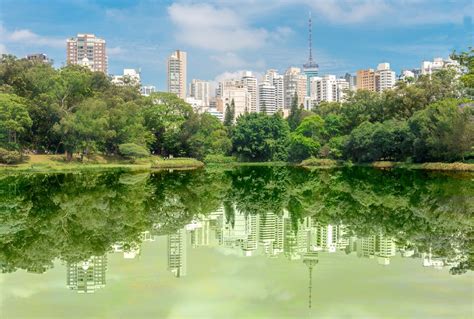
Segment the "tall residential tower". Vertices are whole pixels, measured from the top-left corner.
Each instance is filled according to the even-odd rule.
[[[77,34],[77,37],[68,39],[67,42],[67,55],[66,60],[68,65],[74,64],[88,67],[93,71],[99,71],[107,74],[108,62],[106,52],[106,41],[97,37],[93,34]]]
[[[184,100],[186,97],[186,81],[187,61],[187,57],[186,52],[178,50],[170,55],[168,59],[167,68],[167,74],[168,92],[177,94],[176,95]]]

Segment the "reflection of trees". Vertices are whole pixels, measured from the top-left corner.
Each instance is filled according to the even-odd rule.
[[[434,255],[460,262],[451,272],[458,274],[473,268],[472,256],[473,238],[472,224],[474,208],[472,174],[451,175],[402,170],[380,171],[361,167],[311,171],[282,167],[243,167],[227,171],[215,169],[195,171],[161,172],[153,174],[128,174],[121,172],[43,175],[39,174],[5,176],[0,179],[0,266],[5,273],[19,268],[34,272],[42,272],[51,267],[54,259],[58,257],[71,263],[105,254],[115,242],[126,244],[139,243],[141,231],[150,230],[155,234],[168,234],[182,228],[200,216],[206,216],[224,204],[226,221],[232,223],[236,209],[247,214],[275,214],[281,216],[286,209],[290,214],[292,228],[295,232],[303,217],[312,216],[321,224],[344,224],[349,234],[361,237],[380,234],[395,238],[399,244],[414,246],[420,251],[432,250]]]

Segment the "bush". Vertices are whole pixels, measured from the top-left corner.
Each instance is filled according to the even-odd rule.
[[[320,148],[320,144],[311,137],[306,137],[302,135],[296,133],[292,133],[291,135],[288,153],[288,157],[289,161],[294,162],[299,162],[312,156],[317,155]]]
[[[149,151],[145,148],[139,145],[132,143],[127,143],[123,144],[119,144],[119,153],[123,156],[127,158],[135,159],[136,158],[141,158],[149,156]]]
[[[209,154],[204,158],[204,162],[207,163],[232,163],[236,162],[236,158],[232,156],[227,156],[220,154]]]
[[[0,163],[7,164],[16,164],[22,162],[24,158],[23,157],[21,152],[17,151],[11,151],[1,148],[0,149]]]

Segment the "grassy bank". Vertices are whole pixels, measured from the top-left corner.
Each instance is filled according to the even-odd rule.
[[[77,158],[69,162],[65,159],[64,155],[30,155],[28,160],[22,163],[14,165],[0,165],[0,172],[17,171],[40,172],[60,172],[92,170],[122,169],[130,171],[141,171],[165,169],[192,169],[204,166],[204,164],[196,159],[184,158],[164,159],[160,157],[153,156],[133,161],[117,157],[96,156],[84,159],[82,162]]]
[[[379,169],[391,169],[395,168],[412,169],[424,170],[441,171],[463,171],[474,172],[474,163],[462,163],[458,162],[454,163],[443,163],[439,162],[427,163],[406,163],[402,162],[380,161],[369,163],[355,163],[325,159],[320,159],[313,158],[302,161],[298,166],[309,168],[330,168],[354,165],[371,167]]]

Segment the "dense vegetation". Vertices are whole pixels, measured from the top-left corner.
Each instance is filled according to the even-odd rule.
[[[379,234],[395,238],[400,247],[410,247],[425,253],[431,248],[434,255],[457,262],[450,272],[457,275],[473,268],[473,248],[472,216],[474,209],[472,175],[459,173],[453,175],[407,170],[384,171],[361,167],[309,171],[295,168],[271,166],[245,166],[230,170],[217,169],[133,174],[118,171],[95,173],[67,174],[37,174],[5,175],[0,178],[0,272],[11,272],[20,269],[41,273],[52,267],[54,258],[72,262],[106,254],[114,243],[120,242],[130,246],[141,241],[140,234],[146,230],[158,235],[169,234],[223,207],[225,212],[225,223],[232,224],[236,213],[265,216],[272,213],[280,217],[288,212],[293,231],[298,232],[299,225],[305,217],[312,216],[320,224],[345,225],[349,236],[364,237]]]
[[[309,111],[303,110],[295,97],[287,120],[279,114],[269,116],[262,113],[244,114],[235,119],[235,107],[233,101],[226,108],[224,124],[208,113],[198,114],[184,101],[170,93],[155,93],[148,97],[140,96],[137,87],[114,85],[104,74],[76,66],[55,69],[47,64],[3,55],[0,60],[0,162],[11,163],[20,161],[23,153],[64,153],[70,161],[76,153],[82,158],[95,153],[128,157],[140,157],[149,154],[198,158],[231,155],[242,161],[288,161],[297,162],[310,157],[350,160],[360,162],[383,160],[424,162],[469,160],[473,158],[474,124],[473,88],[474,56],[472,51],[454,56],[466,71],[461,77],[453,70],[438,71],[431,76],[423,76],[413,83],[399,82],[395,89],[386,91],[381,94],[365,91],[350,92],[344,103],[321,103]]]

